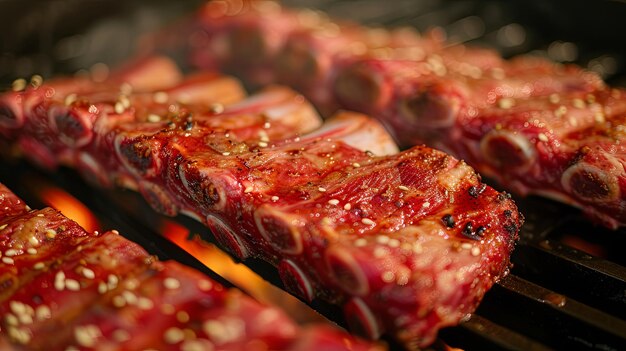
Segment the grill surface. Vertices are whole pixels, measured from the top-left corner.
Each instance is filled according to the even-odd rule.
[[[511,274],[490,291],[476,313],[461,325],[443,330],[440,337],[446,344],[465,349],[543,350],[560,348],[618,350],[626,346],[626,256],[622,253],[626,243],[626,230],[609,231],[586,222],[577,210],[545,199],[531,197],[516,200],[527,220],[521,234],[522,239],[514,253]],[[599,73],[612,84],[626,86],[626,47],[618,44],[626,42],[626,23],[620,15],[626,13],[626,4],[620,1],[574,1],[565,8],[539,1],[481,2],[474,1],[398,0],[391,6],[375,0],[344,1],[324,0],[311,1],[291,0],[284,3],[298,7],[313,6],[338,17],[353,19],[369,25],[401,26],[410,24],[423,31],[437,25],[445,31],[450,41],[497,48],[504,56],[528,53],[546,56],[556,61],[577,63]],[[14,78],[38,73],[47,76],[57,73],[70,73],[84,67],[103,68],[98,63],[117,64],[133,53],[133,43],[141,34],[154,29],[196,7],[199,2],[135,1],[122,2],[65,0],[50,2],[30,2],[7,1],[0,3],[0,49],[0,88],[7,89]],[[72,171],[64,170],[56,174],[44,174],[23,163],[4,160],[0,172],[0,180],[33,205],[42,205],[39,190],[44,183],[62,187],[84,202],[98,217],[105,228],[116,228],[163,259],[174,259],[202,270],[214,278],[224,280],[186,252],[160,235],[159,218],[136,194],[124,191],[105,192],[87,186]],[[252,259],[243,262],[274,285],[282,286],[276,271],[266,263]],[[341,314],[337,308],[315,300],[311,307],[342,326]],[[212,243],[212,237],[200,224],[186,218],[176,218],[177,221]]]

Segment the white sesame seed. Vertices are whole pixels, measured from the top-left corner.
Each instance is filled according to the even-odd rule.
[[[169,98],[168,94],[164,92],[157,92],[153,94],[153,98],[154,102],[162,104],[167,103],[167,102]]]
[[[120,308],[124,307],[126,305],[126,301],[121,295],[117,295],[113,297],[112,302],[115,307]]]
[[[178,289],[180,286],[180,282],[175,278],[169,277],[165,279],[163,283],[166,288],[171,290]]]
[[[426,208],[430,207],[431,203],[427,201],[423,203],[422,206],[422,207]]]
[[[247,186],[244,191],[244,193],[249,193],[253,191],[255,189],[251,186]]]
[[[114,109],[115,113],[120,114],[122,114],[125,110],[125,109],[122,103],[118,102],[116,104],[115,102]]]
[[[545,143],[546,142],[549,140],[547,135],[543,134],[544,133],[539,133],[538,138]]]
[[[471,250],[471,254],[472,256],[476,256],[480,255],[481,251],[479,247],[478,246],[474,246]]]
[[[22,78],[21,78],[14,80],[12,83],[12,90],[16,92],[19,91],[21,91],[25,89],[27,84],[26,80]]]
[[[558,103],[560,100],[560,96],[558,94],[554,93],[549,96],[549,101],[554,104]]]
[[[387,250],[383,247],[377,247],[376,249],[375,247],[373,254],[375,258],[380,258],[384,257],[387,253]]]
[[[137,306],[141,309],[144,310],[149,310],[153,308],[155,306],[154,305],[153,301],[148,298],[144,297],[139,297],[137,302]]]
[[[376,225],[376,223],[372,220],[368,218],[362,218],[361,221],[363,224],[368,225]]]
[[[2,262],[6,264],[10,265],[14,264],[14,260],[12,258],[8,257],[2,257]]]
[[[178,321],[182,323],[186,323],[189,321],[190,317],[188,313],[184,311],[181,310],[176,313],[176,317]]]
[[[272,196],[271,199],[271,201],[275,202],[279,200],[279,197],[277,196]]]
[[[351,165],[355,168],[359,168],[362,166],[360,164],[355,162],[356,163],[354,163]]]
[[[5,228],[9,225],[7,224],[2,224],[4,225],[0,225],[0,230],[6,229]]]
[[[387,244],[389,242],[390,238],[388,236],[384,235],[380,235],[376,237],[376,241],[380,244]]]
[[[515,104],[515,100],[511,98],[503,98],[498,101],[498,106],[503,109],[508,109],[514,106]]]
[[[50,239],[54,239],[56,237],[57,233],[54,229],[47,229],[45,233],[46,237]]]
[[[332,199],[327,202],[331,205],[337,205],[339,204],[339,200],[335,199]]]
[[[561,105],[554,113],[556,117],[560,117],[564,116],[567,112],[567,108],[565,106]]]
[[[107,284],[103,282],[100,282],[98,285],[98,293],[103,294],[107,292],[108,290]]]
[[[395,279],[395,275],[393,272],[389,271],[385,271],[381,276],[381,278],[384,282],[388,283],[393,281]]]
[[[17,315],[26,314],[26,307],[24,303],[17,301],[10,301],[9,306],[11,311]]]
[[[65,281],[63,280],[55,280],[54,285],[55,289],[59,291],[63,291],[65,287]]]
[[[137,297],[133,292],[126,290],[122,292],[122,296],[125,300],[128,305],[133,305],[137,303]]]
[[[77,326],[74,331],[74,336],[77,342],[80,346],[87,347],[94,347],[98,338],[102,335],[100,330],[98,326],[94,325],[86,325],[84,326]]]
[[[269,145],[267,144],[269,143],[265,142],[262,141],[257,144],[261,147],[266,147]]]
[[[397,239],[393,238],[389,240],[388,245],[388,246],[393,247],[399,247],[400,245],[400,241]]]
[[[606,120],[603,112],[601,111],[599,111],[595,113],[594,118],[596,122],[601,123],[605,122],[605,120]]]
[[[320,187],[319,186],[318,191],[322,192],[326,192],[328,190],[324,189],[326,188]]]
[[[585,102],[581,99],[576,98],[576,99],[573,100],[573,106],[578,109],[582,109],[585,108]]]
[[[129,108],[130,106],[130,101],[127,96],[123,95],[120,95],[119,97],[119,101],[123,106],[125,108]]]
[[[45,264],[42,262],[38,262],[32,267],[37,270],[41,270],[41,269],[45,268]]]
[[[154,123],[159,122],[161,121],[161,117],[159,115],[155,114],[150,114],[147,116],[147,120],[150,122]]]
[[[109,289],[112,289],[116,287],[119,281],[119,279],[116,275],[110,274],[109,273],[107,280],[108,278],[108,285]]]
[[[40,213],[40,214],[35,215],[38,217],[44,217],[44,214]]]
[[[223,112],[224,111],[224,107],[222,104],[218,103],[213,103],[210,107],[210,111],[213,113],[218,114]]]
[[[66,279],[65,282],[65,287],[69,290],[73,291],[77,291],[80,290],[80,284],[77,280],[71,279]]]
[[[354,245],[357,247],[362,247],[366,245],[367,245],[367,240],[364,238],[360,238],[354,241]]]
[[[399,185],[401,186],[398,186],[398,189],[405,191],[408,191],[409,189],[409,188],[403,185]]]
[[[470,249],[472,248],[472,244],[468,243],[462,243],[460,247],[463,249]]]
[[[31,255],[36,255],[38,251],[37,250],[37,249],[30,247],[32,248],[28,248],[27,251],[27,253]]]
[[[45,305],[41,305],[36,308],[35,313],[36,319],[40,321],[51,318],[51,311],[49,307]]]
[[[19,321],[17,317],[14,315],[10,313],[7,313],[5,316],[5,320],[8,325],[11,326],[17,326],[19,325]]]
[[[200,290],[205,292],[211,290],[213,286],[213,285],[210,281],[206,280],[200,280],[198,283],[198,287]]]
[[[270,122],[265,122],[263,127],[266,129],[269,129],[271,126]]]
[[[63,102],[65,105],[66,106],[68,106],[72,104],[76,101],[76,94],[71,94],[65,97],[65,100],[63,100]]]
[[[164,339],[166,343],[171,344],[175,344],[182,341],[185,338],[184,333],[181,329],[174,327],[167,329],[164,334]]]
[[[350,203],[346,203],[344,206],[344,210],[348,211],[349,210],[351,209],[351,205]]]
[[[88,268],[83,268],[82,273],[83,276],[88,279],[93,279],[95,278],[95,274],[94,271]]]
[[[223,152],[222,155],[224,156],[228,156],[232,153],[228,152]]]
[[[5,251],[5,256],[12,257],[18,255],[18,252],[14,249],[10,249]]]
[[[39,245],[39,241],[37,237],[31,236],[28,240],[31,245],[35,246]]]

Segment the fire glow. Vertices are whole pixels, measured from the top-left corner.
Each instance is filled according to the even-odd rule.
[[[100,225],[98,220],[94,214],[80,201],[68,193],[56,187],[47,187],[42,189],[40,195],[41,199],[45,204],[58,210],[65,216],[76,222],[86,230],[92,232],[100,230]]]

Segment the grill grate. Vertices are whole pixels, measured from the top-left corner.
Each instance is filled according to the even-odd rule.
[[[588,224],[576,210],[548,200],[530,197],[526,199],[515,199],[528,219],[521,233],[522,239],[512,258],[514,265],[511,274],[490,291],[476,313],[459,326],[443,329],[440,343],[434,348],[445,349],[445,344],[465,349],[545,350],[560,348],[618,350],[626,344],[626,256],[622,253],[626,243],[626,229],[613,232]],[[288,0],[285,4],[296,7],[313,6],[337,17],[353,19],[368,25],[400,26],[412,25],[423,31],[439,25],[451,41],[496,48],[505,56],[528,53],[546,56],[558,61],[575,62],[599,73],[612,84],[626,86],[626,47],[617,44],[626,40],[626,23],[617,14],[626,9],[626,4],[614,1],[574,1],[566,9],[539,1],[489,1],[397,0],[390,6],[379,0],[338,1],[334,0]],[[116,64],[131,54],[134,42],[140,35],[196,7],[201,1],[176,2],[135,0],[126,2],[91,0],[89,9],[82,13],[82,21],[68,21],[84,3],[72,0],[26,4],[16,1],[0,2],[0,33],[4,33],[0,46],[0,88],[6,89],[14,78],[38,72],[48,77],[54,73],[70,73],[98,62]],[[0,169],[0,180],[33,205],[42,205],[38,190],[43,182],[62,187],[87,205],[107,228],[116,228],[162,259],[174,259],[196,268],[229,285],[224,279],[160,234],[158,217],[137,194],[121,191],[103,191],[89,187],[73,171],[63,170],[57,174],[45,174],[21,162],[12,164],[6,159]],[[265,279],[280,287],[281,283],[275,269],[265,262],[250,259],[243,262]],[[339,324],[344,325],[339,308],[315,300],[310,307]],[[176,218],[178,222],[207,241],[213,242],[212,237],[202,225],[186,218]],[[95,43],[97,50],[84,50],[85,43]],[[109,33],[125,33],[122,39]],[[583,30],[575,23],[586,23]],[[605,28],[616,28],[608,34]]]

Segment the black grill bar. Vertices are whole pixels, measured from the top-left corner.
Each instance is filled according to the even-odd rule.
[[[588,349],[621,350],[626,343],[626,321],[593,308],[589,306],[513,275],[510,275],[492,289],[478,309],[477,314],[484,316],[497,323],[537,340],[541,340],[549,346],[556,348],[567,347],[577,349]]]

